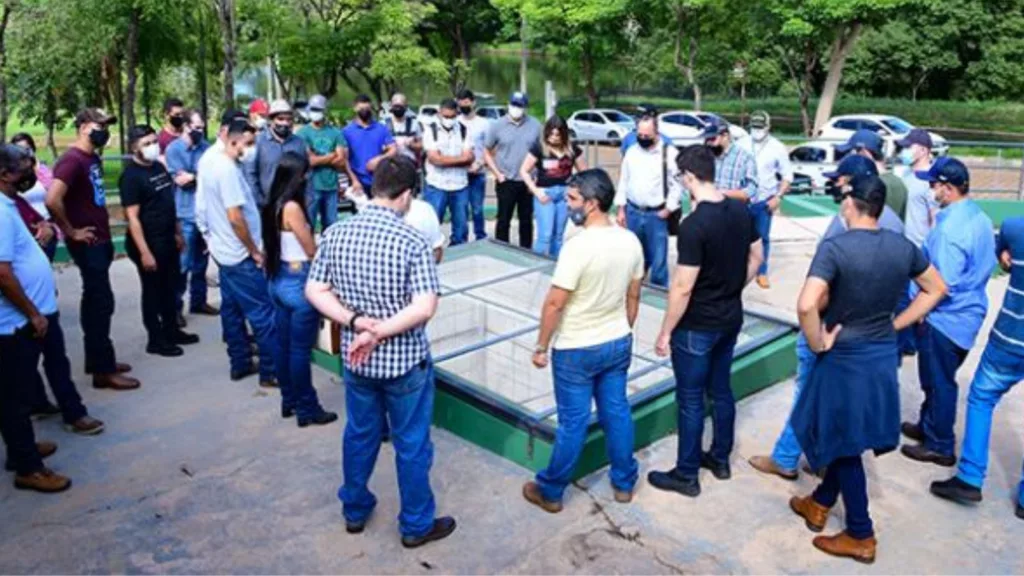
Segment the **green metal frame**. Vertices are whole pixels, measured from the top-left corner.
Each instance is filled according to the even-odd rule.
[[[808,217],[830,217],[838,213],[838,208],[831,196],[813,195],[788,195],[783,197],[782,213],[795,218]],[[976,199],[977,203],[993,222],[994,226],[998,228],[1005,219],[1024,215],[1024,202],[1017,200],[987,199]]]

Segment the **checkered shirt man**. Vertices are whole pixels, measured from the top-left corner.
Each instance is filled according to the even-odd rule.
[[[720,157],[716,159],[715,176],[715,185],[721,191],[743,190],[751,200],[757,195],[756,165],[752,155],[735,143],[732,143],[727,151]]]

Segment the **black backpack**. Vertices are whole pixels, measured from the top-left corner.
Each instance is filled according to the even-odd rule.
[[[459,126],[461,135],[463,142],[466,140],[468,130],[465,124],[460,121],[456,120],[456,124]],[[434,121],[430,126],[432,130],[432,134],[435,142],[437,141],[438,135],[438,123]]]

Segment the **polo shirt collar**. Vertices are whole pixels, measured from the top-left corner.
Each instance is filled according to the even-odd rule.
[[[403,217],[398,211],[381,205],[375,204],[371,202],[362,209],[371,212],[379,212],[385,215],[392,216],[398,219],[403,219]]]
[[[11,207],[15,206],[15,202],[13,198],[9,197],[6,193],[0,191],[0,202],[7,206],[11,206]]]

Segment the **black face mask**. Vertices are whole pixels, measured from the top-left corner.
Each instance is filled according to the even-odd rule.
[[[651,148],[655,143],[655,138],[638,137],[637,142],[642,148],[647,149]]]
[[[473,111],[473,107],[471,106],[460,106],[459,108],[459,112],[464,115],[470,115]]]
[[[96,148],[102,148],[107,144],[110,138],[110,133],[108,129],[104,128],[94,129],[89,133],[90,143]]]
[[[286,139],[291,135],[292,131],[292,127],[289,125],[273,124],[273,131],[275,135],[282,139]]]
[[[193,146],[198,145],[202,140],[204,135],[201,130],[191,130],[189,133],[189,137],[191,142]]]
[[[842,188],[838,186],[837,182],[834,180],[828,180],[825,185],[825,194],[831,196],[836,204],[841,203],[843,198]]]
[[[720,145],[706,145],[712,152],[716,157],[720,157],[724,152],[724,146]]]
[[[365,109],[359,109],[357,112],[358,117],[365,122],[369,122],[372,117],[372,110],[367,108]]]
[[[169,119],[171,124],[175,129],[179,130],[183,127],[185,123],[185,119],[180,116],[173,116]]]
[[[14,184],[15,188],[19,193],[24,193],[33,188],[37,182],[37,178],[34,170],[29,169],[20,175],[19,179]]]
[[[406,115],[407,109],[405,106],[392,106],[391,109],[392,114],[396,117],[403,117]]]

